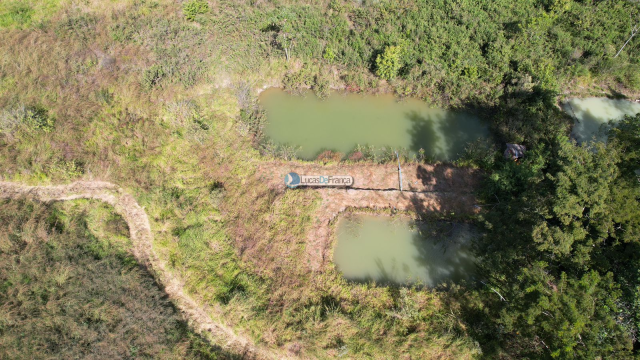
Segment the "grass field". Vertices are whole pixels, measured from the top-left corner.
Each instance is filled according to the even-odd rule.
[[[0,179],[38,185],[64,183],[80,179],[111,181],[133,194],[148,214],[154,237],[154,249],[184,283],[186,291],[220,320],[264,346],[292,354],[320,358],[473,358],[481,352],[462,316],[468,289],[454,286],[439,291],[347,283],[331,265],[323,272],[312,272],[304,261],[305,236],[320,200],[313,192],[283,192],[267,188],[255,174],[259,162],[287,152],[285,148],[268,153],[259,151],[260,116],[255,106],[258,91],[266,86],[283,86],[292,92],[309,87],[322,96],[332,87],[365,92],[387,92],[426,99],[435,104],[490,109],[510,89],[523,93],[539,87],[549,91],[596,93],[616,91],[631,95],[639,90],[637,46],[631,46],[614,62],[610,59],[629,32],[627,13],[637,14],[630,2],[583,4],[565,1],[482,4],[466,1],[434,2],[431,13],[414,2],[288,1],[103,1],[2,1],[0,10]],[[54,354],[64,357],[227,357],[220,349],[190,331],[154,282],[128,255],[127,226],[104,205],[82,201],[49,205],[15,201],[1,203],[0,357],[37,357]],[[404,50],[394,78],[383,79],[375,69],[376,59],[389,46],[402,46]],[[568,26],[579,19],[580,29]]]
[[[225,354],[191,331],[151,275],[140,267],[129,251],[128,225],[107,206],[89,201],[76,201],[68,203],[41,204],[25,200],[0,202],[0,284],[0,357],[17,359],[52,358],[119,358],[210,359],[227,358]]]

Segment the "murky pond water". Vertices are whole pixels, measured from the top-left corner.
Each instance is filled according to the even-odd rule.
[[[334,93],[323,101],[309,92],[304,96],[289,95],[280,89],[268,89],[259,96],[260,105],[266,110],[268,124],[265,131],[267,136],[277,143],[297,146],[301,146],[298,156],[303,159],[313,159],[324,150],[338,151],[344,154],[351,152],[357,144],[379,147],[404,148],[415,154],[421,148],[425,150],[425,154],[437,160],[454,160],[462,153],[466,144],[471,141],[489,136],[488,127],[475,116],[430,107],[422,101],[411,99],[399,102],[392,96],[383,96]]]
[[[337,225],[337,243],[334,250],[333,259],[338,269],[348,279],[356,281],[365,281],[374,280],[378,282],[403,284],[420,283],[429,286],[435,286],[447,281],[456,282],[469,277],[474,271],[474,259],[470,250],[470,242],[476,232],[471,225],[460,223],[439,223],[416,225],[409,218],[366,215],[349,215],[340,219]]]
[[[625,100],[617,100],[605,98],[587,98],[581,99],[575,98],[568,101],[561,106],[568,113],[578,119],[574,124],[572,135],[579,142],[590,140],[595,136],[599,140],[607,140],[602,134],[598,134],[601,125],[611,120],[619,120],[625,115],[634,115],[640,112],[640,103],[637,103]]]

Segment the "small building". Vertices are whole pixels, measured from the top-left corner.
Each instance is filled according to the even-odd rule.
[[[509,159],[516,161],[524,157],[524,153],[526,152],[526,148],[524,145],[507,143],[506,145],[507,147],[504,153],[504,158]]]

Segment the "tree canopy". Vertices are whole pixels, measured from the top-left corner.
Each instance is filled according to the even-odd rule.
[[[561,358],[589,358],[612,356],[631,356],[640,323],[639,301],[640,281],[640,187],[635,173],[626,169],[637,166],[640,114],[610,126],[608,143],[590,143],[579,145],[562,135],[556,136],[548,145],[539,143],[521,163],[501,162],[487,180],[484,190],[484,197],[489,209],[483,219],[487,232],[480,244],[479,253],[484,255],[481,267],[491,289],[482,293],[489,304],[487,314],[491,329],[486,331],[486,339],[493,344],[493,350],[523,356],[539,356]],[[504,301],[495,295],[495,291],[504,297]]]

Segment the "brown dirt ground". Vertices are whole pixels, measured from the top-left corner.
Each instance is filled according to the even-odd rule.
[[[392,189],[399,189],[397,164],[369,164],[365,163],[345,164],[340,163],[326,165],[311,163],[275,161],[261,163],[257,174],[270,188],[284,188],[284,178],[287,173],[294,172],[303,175],[350,175],[354,177],[353,189],[375,189],[379,190]],[[475,169],[467,168],[461,168],[449,165],[440,164],[436,165],[407,163],[402,165],[403,183],[403,190],[422,192],[445,192],[468,193],[472,192],[481,179],[481,172]]]
[[[306,244],[308,262],[312,270],[320,271],[327,263],[331,245],[331,221],[340,213],[348,208],[395,209],[402,211],[414,211],[418,213],[439,212],[443,213],[470,214],[477,212],[476,201],[473,191],[479,183],[482,175],[480,171],[468,168],[460,168],[449,165],[402,164],[403,180],[403,191],[398,191],[399,185],[397,164],[345,164],[327,165],[278,161],[273,161],[260,164],[256,175],[270,188],[280,191],[287,191],[284,181],[285,175],[291,171],[303,175],[350,175],[354,177],[354,186],[350,188],[300,188],[292,191],[315,191],[321,196],[321,203],[315,215],[315,221],[307,235]]]

